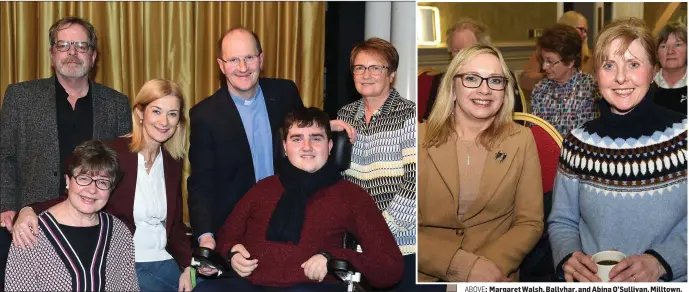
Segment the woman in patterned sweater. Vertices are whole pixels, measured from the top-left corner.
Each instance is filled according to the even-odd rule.
[[[581,70],[581,52],[582,42],[575,28],[562,24],[556,24],[555,26],[544,31],[543,35],[538,40],[538,45],[540,49],[540,56],[543,60],[542,67],[547,77],[537,84],[531,95],[531,109],[533,114],[542,118],[554,126],[563,137],[574,129],[595,118],[595,98],[598,88],[593,77],[589,74]]]
[[[391,87],[395,77],[399,62],[398,51],[388,42],[379,38],[372,38],[354,47],[350,55],[350,63],[356,88],[362,98],[343,107],[338,113],[338,119],[346,122],[356,129],[357,138],[353,146],[351,165],[343,174],[346,179],[362,187],[371,195],[383,214],[405,259],[405,272],[403,280],[396,288],[401,290],[408,289],[433,289],[433,287],[414,286],[415,280],[416,214],[416,107],[414,103],[401,97],[397,91]]]
[[[39,214],[39,228],[33,232],[38,239],[32,249],[20,248],[13,243],[10,249],[6,271],[6,291],[139,291],[134,259],[134,247],[131,235],[124,223],[112,215],[100,211],[107,203],[119,172],[119,163],[115,151],[107,147],[102,141],[90,140],[76,147],[71,156],[66,173],[68,199]]]
[[[565,136],[554,188],[554,202],[548,222],[554,261],[559,278],[568,281],[601,281],[596,275],[597,268],[590,256],[600,251],[616,249],[629,256],[610,270],[609,278],[614,282],[687,281],[687,166],[686,155],[687,121],[685,116],[656,105],[653,101],[653,89],[649,90],[657,60],[653,37],[641,19],[629,18],[615,21],[609,24],[597,38],[594,53],[598,80],[604,100],[599,103],[601,117],[588,123]]]

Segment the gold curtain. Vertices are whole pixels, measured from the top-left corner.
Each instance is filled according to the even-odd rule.
[[[3,97],[7,86],[13,83],[49,77],[53,74],[49,57],[48,31],[51,25],[60,18],[73,15],[84,18],[94,25],[99,40],[97,62],[91,76],[95,81],[115,89],[133,98],[146,80],[156,78],[166,78],[178,82],[184,90],[187,109],[216,91],[224,79],[216,63],[217,41],[228,28],[241,25],[256,32],[262,42],[265,58],[262,76],[295,80],[306,106],[323,107],[325,28],[325,2],[0,2],[0,92]],[[186,178],[189,174],[189,163],[185,160],[183,187],[186,207]],[[185,206],[185,220],[189,219]]]

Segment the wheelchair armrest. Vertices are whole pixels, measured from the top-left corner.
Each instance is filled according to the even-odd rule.
[[[332,271],[334,272],[338,271],[349,272],[354,272],[354,273],[358,272],[358,270],[347,262],[348,261],[336,259],[331,259],[328,263],[328,271]]]
[[[218,270],[217,276],[221,276],[223,274],[227,274],[227,272],[231,270],[227,263],[227,261],[218,253],[215,250],[203,247],[198,247],[193,249],[192,254],[192,259],[191,266],[196,268],[201,267],[209,267],[214,268]]]

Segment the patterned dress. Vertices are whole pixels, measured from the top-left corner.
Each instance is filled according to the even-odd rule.
[[[109,214],[103,212],[99,212],[100,228],[98,240],[91,262],[82,262],[72,244],[66,237],[52,214],[47,211],[38,215],[39,229],[37,238],[39,242],[30,249],[21,249],[12,243],[9,254],[6,271],[6,291],[139,291],[138,279],[135,272],[134,249],[131,234],[127,228],[120,220]]]
[[[596,117],[595,100],[599,97],[598,87],[593,77],[587,73],[577,70],[568,81],[562,84],[550,79],[543,79],[536,86],[531,96],[531,113],[547,121],[555,127],[562,136],[564,136],[574,129],[595,118]]]
[[[656,257],[668,273],[660,279],[667,281],[687,281],[687,120],[685,116],[653,104],[653,88],[644,99],[629,113],[621,115],[611,113],[609,105],[602,100],[599,104],[602,116],[574,130],[565,137],[553,193],[553,206],[548,221],[548,231],[555,264],[561,278],[563,264],[575,250],[591,255],[604,250],[616,249],[629,256],[636,254],[648,254]]]
[[[357,130],[357,139],[353,146],[351,165],[343,174],[346,179],[362,187],[371,195],[383,214],[393,234],[402,253],[406,255],[415,253],[416,238],[416,105],[412,102],[402,98],[396,90],[392,88],[390,94],[382,106],[373,115],[369,124],[366,125],[363,98],[343,107],[338,113],[338,118],[352,125]]]

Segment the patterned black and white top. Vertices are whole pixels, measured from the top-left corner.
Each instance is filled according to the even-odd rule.
[[[6,291],[139,291],[138,279],[135,271],[134,248],[131,234],[125,225],[120,220],[109,214],[103,212],[99,212],[100,228],[98,240],[91,262],[82,262],[70,241],[65,236],[57,221],[47,210],[38,216],[39,229],[37,238],[39,242],[31,249],[22,249],[12,244],[9,253],[6,271]]]
[[[392,88],[390,94],[382,106],[373,115],[369,124],[366,125],[363,98],[343,107],[338,113],[338,118],[352,125],[357,130],[357,139],[353,146],[351,165],[343,174],[346,179],[362,187],[371,195],[381,211],[403,254],[414,254],[416,244],[416,132],[416,105],[411,101],[402,98],[396,90]]]

